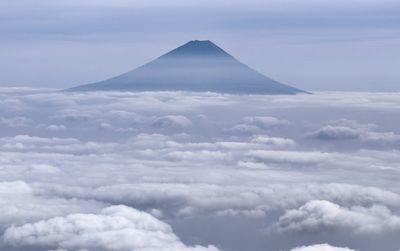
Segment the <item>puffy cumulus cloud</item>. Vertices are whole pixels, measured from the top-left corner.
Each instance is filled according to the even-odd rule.
[[[356,250],[345,247],[338,247],[332,246],[328,244],[315,244],[317,245],[305,246],[297,247],[291,250],[292,251],[356,251]]]
[[[41,196],[37,195],[34,188],[30,185],[23,181],[15,181],[11,182],[0,182],[0,194],[1,198],[0,203],[0,209],[1,213],[0,218],[0,231],[10,224],[20,224],[29,221],[44,219],[70,213],[85,212],[90,212],[98,210],[101,207],[105,205],[104,203],[74,199],[67,199],[52,197]],[[58,171],[52,167],[44,166],[33,166],[34,171],[43,172],[54,174]]]
[[[206,247],[200,246],[185,246],[173,232],[169,225],[155,218],[149,214],[124,206],[112,206],[102,209],[99,214],[71,214],[64,217],[57,217],[46,220],[19,226],[12,226],[6,230],[3,236],[3,242],[11,246],[34,247],[42,247],[69,250],[122,250],[120,251],[145,250],[210,251],[218,251],[217,247],[211,246]]]
[[[381,234],[387,231],[400,230],[400,216],[396,215],[385,206],[375,205],[368,207],[355,206],[348,208],[343,207],[328,201],[318,200],[314,200],[309,202],[297,209],[288,210],[284,215],[280,217],[276,227],[278,231],[302,231],[323,232],[335,229],[342,229],[349,230],[357,234]]]

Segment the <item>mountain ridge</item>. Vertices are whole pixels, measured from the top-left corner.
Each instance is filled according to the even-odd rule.
[[[209,40],[192,40],[179,47],[166,53],[152,61],[133,70],[109,79],[95,83],[83,85],[68,89],[68,91],[86,91],[111,90],[132,91],[183,91],[233,93],[252,94],[287,94],[308,93],[304,91],[278,82],[265,76],[239,61],[224,50]]]

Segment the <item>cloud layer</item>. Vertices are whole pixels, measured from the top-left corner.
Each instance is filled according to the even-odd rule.
[[[84,93],[65,93],[48,90],[23,88],[0,89],[0,212],[1,248],[12,251],[65,250],[188,250],[265,250],[269,251],[308,250],[397,250],[400,246],[397,236],[400,232],[400,187],[398,183],[400,160],[398,134],[400,103],[396,93],[317,93],[313,95],[283,96],[239,96],[208,93],[157,92],[135,93],[104,92]]]

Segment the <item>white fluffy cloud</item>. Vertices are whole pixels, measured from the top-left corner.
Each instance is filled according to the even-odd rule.
[[[310,231],[314,232],[338,229],[350,230],[356,234],[381,234],[387,231],[396,230],[400,230],[400,216],[396,215],[387,208],[383,206],[375,205],[368,207],[354,206],[350,208],[346,208],[330,202],[328,201],[314,200],[309,202],[297,209],[288,210],[284,215],[280,217],[277,226],[277,231]]]
[[[291,250],[292,251],[355,251],[354,249],[339,247],[332,246],[328,244],[316,244],[318,245],[304,246],[298,247]]]
[[[13,226],[7,229],[3,236],[3,241],[10,246],[35,247],[42,247],[69,250],[94,250],[98,251],[117,250],[123,251],[146,250],[209,251],[218,251],[218,249],[212,246],[205,247],[199,246],[190,247],[183,244],[173,232],[170,226],[148,214],[125,206],[113,206],[105,208],[98,214],[73,214],[63,217],[59,217],[20,226]]]
[[[4,230],[8,225],[21,223],[53,217],[70,213],[86,212],[90,212],[98,209],[107,204],[98,202],[74,199],[68,199],[53,197],[38,196],[32,186],[23,181],[14,181],[12,182],[0,182],[0,193],[1,197],[0,204],[0,209],[1,213],[0,218],[0,231]],[[44,172],[51,175],[55,175],[53,167],[43,166],[34,166],[33,171],[42,173]]]

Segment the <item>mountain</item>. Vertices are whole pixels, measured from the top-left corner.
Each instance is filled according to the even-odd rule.
[[[68,90],[71,91],[97,91],[101,90],[128,91],[185,91],[204,92],[208,91],[212,92],[242,94],[287,94],[306,93],[305,91],[280,83],[265,76],[257,72],[239,61],[219,47],[210,41],[201,41],[195,40],[187,43],[138,68],[118,76],[100,82],[78,86]]]

